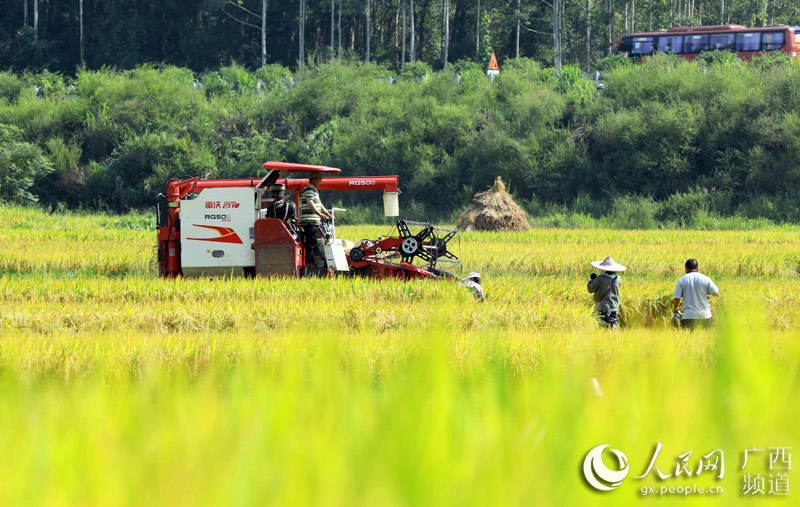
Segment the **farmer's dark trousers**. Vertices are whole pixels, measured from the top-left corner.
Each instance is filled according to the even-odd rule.
[[[713,317],[708,319],[685,319],[681,320],[681,327],[692,330],[699,329],[707,329],[713,327]]]
[[[320,234],[320,225],[312,224],[302,224],[303,234],[303,239],[305,254],[306,266],[313,266],[314,262],[314,255],[319,253],[318,244],[318,238]]]

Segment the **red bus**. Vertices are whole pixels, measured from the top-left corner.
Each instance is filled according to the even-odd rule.
[[[616,41],[618,45],[617,53],[633,58],[640,58],[652,54],[656,51],[675,54],[692,61],[700,56],[703,51],[728,50],[734,52],[743,60],[750,60],[754,55],[774,51],[781,51],[796,58],[800,52],[800,27],[778,26],[759,28],[750,28],[740,25],[718,25],[716,26],[682,27],[671,28],[665,31],[638,33],[624,36],[622,41]]]

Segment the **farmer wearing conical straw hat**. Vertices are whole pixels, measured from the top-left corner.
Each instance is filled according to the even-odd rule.
[[[620,273],[626,270],[626,266],[616,263],[610,256],[601,261],[593,261],[590,263],[592,267],[603,272],[599,276],[595,273],[591,274],[587,287],[588,291],[594,294],[594,302],[596,306],[595,310],[599,316],[602,326],[611,329],[617,329],[618,313],[620,304],[619,299]]]

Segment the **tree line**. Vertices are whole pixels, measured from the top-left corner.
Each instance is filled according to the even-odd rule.
[[[202,0],[162,0],[154,3],[137,0],[2,0],[0,24],[0,68],[18,70],[47,70],[73,74],[77,67],[130,69],[143,63],[165,63],[203,71],[237,63],[251,69],[273,63],[296,69],[312,61],[357,59],[401,70],[409,63],[420,61],[440,69],[460,60],[486,64],[493,49],[502,63],[505,59],[527,57],[548,65],[579,64],[586,70],[611,51],[610,43],[627,33],[686,25],[737,23],[752,26],[800,23],[800,4],[794,0]]]
[[[620,226],[647,227],[670,223],[689,225],[724,217],[764,217],[777,221],[800,221],[800,93],[800,63],[779,52],[743,64],[727,53],[711,52],[695,63],[660,53],[640,64],[611,58],[602,92],[573,65],[557,70],[527,58],[510,59],[492,82],[479,64],[461,61],[437,72],[418,61],[399,74],[374,63],[332,61],[309,64],[303,72],[272,64],[250,71],[239,65],[199,74],[185,68],[147,65],[124,71],[80,69],[72,79],[49,71],[18,74],[0,71],[0,201],[38,202],[46,206],[122,211],[150,208],[170,178],[222,178],[257,177],[267,159],[337,166],[347,175],[400,175],[402,216],[410,219],[447,220],[463,210],[474,196],[501,175],[516,199],[532,216],[571,217],[572,222],[611,216]],[[370,192],[337,192],[322,197],[348,208],[348,220],[380,221],[380,196]]]

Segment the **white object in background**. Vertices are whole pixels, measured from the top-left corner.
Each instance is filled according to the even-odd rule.
[[[331,236],[328,241],[323,241],[322,249],[323,249],[328,267],[340,272],[346,272],[350,270],[344,250],[343,241],[339,238],[335,238],[335,216],[336,212],[343,212],[347,209],[334,207],[331,210],[333,218],[329,226]]]
[[[349,271],[349,267],[344,250],[343,243],[340,238],[335,238],[332,242],[324,244],[323,248],[328,266],[336,271],[345,272]]]
[[[399,207],[398,192],[384,192],[383,196],[384,208],[384,212],[385,216],[390,217],[394,217],[399,216]]]

